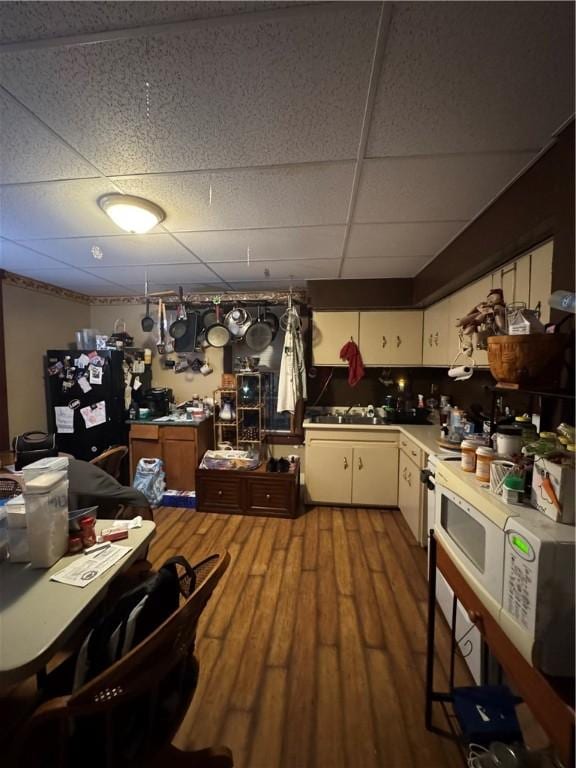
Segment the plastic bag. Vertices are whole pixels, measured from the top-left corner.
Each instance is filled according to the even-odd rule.
[[[146,498],[151,506],[160,506],[165,488],[165,474],[162,460],[158,458],[141,458],[138,463],[133,483],[133,487],[142,493]]]

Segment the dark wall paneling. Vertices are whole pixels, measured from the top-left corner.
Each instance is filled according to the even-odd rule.
[[[574,282],[574,122],[572,121],[562,132],[547,152],[506,190],[473,222],[426,267],[414,279],[414,305],[426,306],[489,272],[550,237],[554,237],[553,289],[564,288],[573,290]]]
[[[388,279],[313,280],[307,282],[307,288],[310,304],[313,309],[376,309],[412,306],[412,278],[392,278]]]

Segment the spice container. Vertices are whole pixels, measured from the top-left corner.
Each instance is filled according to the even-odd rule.
[[[95,518],[90,516],[81,519],[80,524],[80,534],[84,548],[88,548],[92,546],[96,543]]]
[[[476,451],[478,447],[478,443],[472,440],[467,439],[461,442],[461,468],[467,472],[475,472],[476,468]]]
[[[506,457],[511,457],[520,455],[523,443],[522,438],[522,429],[513,425],[502,425],[498,427],[494,437],[496,451],[499,456]]]
[[[495,457],[495,453],[493,449],[485,446],[479,446],[476,451],[476,478],[481,482],[487,483],[490,482],[490,470],[491,464]]]
[[[63,472],[53,472],[41,475],[26,483],[25,496],[29,548],[32,567],[49,568],[67,551],[68,543],[68,480],[63,477]]]

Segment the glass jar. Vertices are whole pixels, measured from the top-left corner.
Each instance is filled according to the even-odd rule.
[[[476,477],[480,482],[489,483],[490,479],[490,470],[491,464],[495,457],[495,451],[491,448],[484,446],[479,446],[476,451]]]
[[[473,473],[476,469],[476,451],[478,447],[478,443],[468,439],[461,442],[461,467],[464,471]]]

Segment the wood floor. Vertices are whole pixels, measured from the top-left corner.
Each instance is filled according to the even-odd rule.
[[[200,666],[200,685],[175,743],[184,749],[224,743],[232,749],[237,768],[448,768],[465,765],[455,742],[424,730],[423,697],[426,601],[426,553],[414,541],[399,512],[361,509],[313,508],[297,520],[200,514],[189,510],[158,510],[158,531],[149,556],[156,566],[172,554],[184,554],[193,562],[216,550],[228,548],[233,561],[200,620],[197,650]],[[441,623],[438,639],[438,682],[445,687],[449,641],[447,627]],[[436,724],[447,729],[446,714],[435,704]],[[470,683],[462,663],[458,664],[457,683]]]

